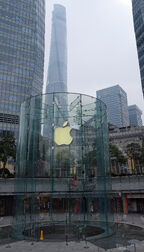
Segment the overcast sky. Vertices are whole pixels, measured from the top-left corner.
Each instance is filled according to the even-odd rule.
[[[54,3],[59,3],[65,6],[67,11],[68,51],[68,92],[78,92],[95,96],[96,91],[104,88],[118,84],[126,91],[129,105],[136,104],[138,105],[140,109],[144,111],[144,104],[141,85],[137,53],[133,24],[132,13],[131,0],[46,0],[46,34],[45,75],[45,82],[46,82],[49,54],[50,41],[51,23],[51,16]],[[143,122],[144,120],[144,114],[143,116]]]

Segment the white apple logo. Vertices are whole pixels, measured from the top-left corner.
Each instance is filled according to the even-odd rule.
[[[70,144],[72,141],[73,140],[70,134],[70,132],[72,128],[68,126],[67,127],[68,121],[66,121],[65,123],[64,121],[63,128],[61,127],[55,129],[54,134],[54,140],[57,145],[70,145]]]

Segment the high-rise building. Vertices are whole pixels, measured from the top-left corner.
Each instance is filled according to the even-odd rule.
[[[133,16],[135,32],[137,46],[139,62],[141,77],[142,87],[143,93],[144,95],[144,0],[132,0],[133,10]]]
[[[44,46],[45,24],[45,0],[0,0],[0,131],[11,131],[15,133],[15,136],[18,136],[18,130],[20,107],[22,102],[29,97],[42,93],[44,64]]]
[[[55,3],[54,7],[52,19],[52,23],[51,42],[50,52],[49,63],[48,72],[46,89],[46,93],[57,92],[67,92],[67,38],[66,17],[66,10],[64,6]]]
[[[97,91],[97,97],[105,103],[107,107],[107,110],[108,122],[120,128],[123,127],[129,126],[129,115],[128,110],[127,95],[125,91],[118,85],[114,86]]]
[[[59,4],[55,4],[52,16],[51,42],[50,49],[49,63],[48,70],[46,89],[46,93],[67,92],[67,37],[66,16],[66,8],[63,6]],[[64,95],[58,96],[55,95],[54,101],[53,100],[53,96],[48,97],[48,101],[46,96],[45,104],[43,108],[43,111],[52,110],[52,104],[55,102],[57,110],[55,113],[61,114],[61,126],[67,119],[68,114],[67,107],[67,94],[65,93]],[[44,127],[43,132],[44,136],[47,138],[50,127],[51,126],[47,123]]]
[[[132,106],[128,106],[129,116],[130,122],[130,126],[142,126],[142,122],[141,115],[142,117],[142,112],[138,107],[137,105],[130,105]]]

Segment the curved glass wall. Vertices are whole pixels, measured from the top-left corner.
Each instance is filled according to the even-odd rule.
[[[93,97],[85,95],[73,93],[54,93],[33,97],[25,101],[21,107],[20,133],[18,147],[17,164],[15,190],[17,194],[15,207],[14,230],[16,236],[19,237],[25,236],[39,239],[42,229],[44,233],[44,239],[58,237],[66,239],[92,239],[90,238],[111,234],[113,227],[113,219],[110,194],[111,190],[111,185],[109,165],[108,131],[107,127],[106,108],[103,102]],[[47,128],[47,132],[43,135],[43,128]]]

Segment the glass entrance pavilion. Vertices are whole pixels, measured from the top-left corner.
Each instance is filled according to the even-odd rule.
[[[20,237],[29,237],[33,239],[39,239],[41,231],[43,231],[44,239],[54,238],[67,239],[91,239],[91,237],[100,237],[111,234],[113,230],[113,215],[111,207],[111,182],[109,164],[109,151],[106,106],[102,101],[90,96],[74,93],[51,93],[43,95],[36,96],[27,100],[22,104],[21,109],[20,131],[18,147],[15,189],[16,194],[15,205],[15,214],[13,226],[15,236]]]

